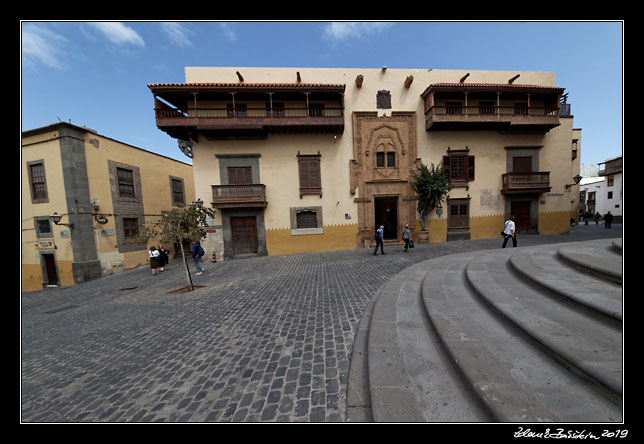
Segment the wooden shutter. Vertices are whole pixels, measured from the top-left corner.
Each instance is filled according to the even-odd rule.
[[[473,181],[475,176],[475,160],[474,156],[468,156],[467,161],[467,180],[469,181]]]
[[[322,195],[321,182],[320,155],[298,155],[298,162],[300,185],[300,197],[304,194],[317,194]]]
[[[443,166],[444,172],[449,181],[450,178],[451,180],[450,171],[450,157],[448,156],[443,156]]]

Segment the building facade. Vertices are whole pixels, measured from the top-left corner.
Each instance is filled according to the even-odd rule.
[[[139,239],[141,225],[156,218],[164,211],[182,207],[194,200],[194,183],[191,165],[158,155],[98,134],[95,130],[63,122],[22,132],[22,291],[36,290],[48,286],[73,285],[149,262],[148,246]],[[55,213],[62,216],[57,225],[50,216]]]
[[[590,177],[582,179],[580,189],[581,210],[594,214],[598,212],[603,216],[609,211],[613,214],[615,223],[622,223],[623,213],[623,191],[622,168],[622,156],[599,163],[604,167],[597,171],[598,175],[595,177]]]
[[[225,259],[248,255],[278,254],[366,247],[372,245],[376,226],[385,225],[385,244],[400,244],[403,227],[409,224],[415,242],[427,236],[430,242],[497,237],[510,213],[516,215],[519,232],[552,233],[568,232],[571,217],[576,219],[579,190],[572,178],[579,174],[580,130],[573,130],[571,113],[559,111],[564,89],[555,85],[555,73],[534,72],[391,69],[228,68],[186,67],[186,83],[148,84],[154,98],[157,127],[178,141],[179,147],[193,159],[196,196],[217,208],[216,229],[203,244]],[[429,216],[427,233],[422,233],[416,210],[417,200],[409,178],[421,164],[445,165],[452,188],[442,210]]]

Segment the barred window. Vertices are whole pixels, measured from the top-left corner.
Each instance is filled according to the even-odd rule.
[[[296,217],[297,221],[297,229],[308,228],[317,228],[317,214],[312,211],[303,211],[298,213]]]
[[[129,197],[134,198],[135,196],[134,188],[133,171],[126,169],[117,167],[117,176],[119,197]]]
[[[37,163],[29,165],[30,171],[31,184],[33,200],[44,200],[48,199],[47,192],[45,176],[44,165],[41,161],[40,163]]]
[[[138,218],[123,218],[123,228],[124,236],[125,240],[138,240],[139,235]]]
[[[184,192],[183,187],[183,181],[175,179],[171,179],[172,195],[172,199],[173,205],[180,205],[185,204]]]

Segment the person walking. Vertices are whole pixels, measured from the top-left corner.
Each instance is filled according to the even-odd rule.
[[[601,214],[598,212],[596,212],[594,216],[594,219],[597,226],[601,218]]]
[[[512,214],[509,219],[505,222],[505,226],[503,231],[504,235],[504,239],[503,243],[502,248],[506,248],[506,245],[509,239],[512,238],[513,248],[517,246],[516,231],[515,218]]]
[[[192,243],[192,255],[193,261],[197,270],[196,276],[197,275],[202,275],[204,268],[198,263],[201,258],[205,253],[198,240]]]
[[[384,237],[384,227],[382,224],[379,229],[376,230],[375,241],[376,239],[376,246],[374,250],[374,255],[377,255],[377,251],[379,246],[380,246],[381,252],[383,255],[386,254],[384,251],[383,241]]]
[[[603,217],[604,217],[604,220],[605,228],[611,228],[611,225],[613,220],[613,216],[609,210]]]
[[[151,246],[149,251],[150,263],[150,267],[152,271],[152,275],[154,276],[158,274],[159,272],[159,252],[155,246]]]
[[[410,242],[410,231],[408,227],[408,224],[406,224],[404,229],[402,233],[402,238],[405,243],[405,247],[403,251],[408,253]]]
[[[164,270],[164,266],[168,264],[169,260],[169,256],[168,254],[169,252],[164,248],[163,244],[158,245],[159,257],[159,269],[162,273]]]

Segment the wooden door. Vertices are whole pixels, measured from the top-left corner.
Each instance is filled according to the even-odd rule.
[[[449,203],[448,226],[448,231],[469,231],[469,199],[450,199]]]
[[[258,242],[256,217],[230,217],[232,231],[233,245],[233,255],[248,254],[258,253]]]
[[[530,223],[530,211],[531,201],[512,201],[511,204],[511,214],[515,216],[515,229],[517,233],[527,233],[529,229]]]
[[[513,173],[532,173],[532,158],[529,156],[525,157],[513,157]]]

